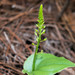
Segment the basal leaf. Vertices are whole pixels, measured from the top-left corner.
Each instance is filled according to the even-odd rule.
[[[75,64],[68,60],[63,57],[57,57],[51,54],[43,53],[37,53],[35,66],[35,70],[33,71],[32,72],[32,67],[34,54],[29,57],[25,62],[23,68],[24,68],[23,72],[26,73],[28,73],[28,75],[52,75],[58,72],[59,72],[64,69],[70,67],[75,67]]]

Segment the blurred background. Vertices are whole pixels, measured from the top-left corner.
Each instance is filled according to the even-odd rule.
[[[24,75],[22,74],[23,64],[24,62],[28,57],[29,56],[34,53],[35,49],[34,45],[33,47],[31,42],[36,43],[36,36],[34,35],[34,31],[36,27],[35,24],[37,24],[38,17],[38,13],[40,4],[44,4],[43,5],[44,18],[46,27],[46,32],[42,37],[42,39],[46,37],[47,37],[47,39],[46,41],[41,43],[39,47],[39,52],[43,49],[45,53],[50,53],[59,57],[63,56],[64,57],[69,60],[75,63],[75,0],[0,0],[0,75]],[[75,68],[68,68],[59,73],[55,74],[56,75],[75,75]]]

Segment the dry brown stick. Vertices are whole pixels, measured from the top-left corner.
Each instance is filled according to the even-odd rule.
[[[14,44],[11,44],[10,40],[7,34],[6,33],[5,31],[4,34],[4,35],[9,44],[11,48],[15,54],[17,53],[13,45]]]
[[[57,21],[59,21],[63,15],[64,13],[68,8],[70,4],[70,0],[66,0],[62,9],[57,17]]]
[[[12,36],[13,34],[13,38],[14,36],[18,41],[22,43],[22,41],[11,29],[7,27],[4,27],[4,29],[8,31]]]
[[[25,9],[25,7],[15,4],[17,3],[10,2],[7,0],[2,0],[0,3],[0,5],[4,5],[11,6],[11,8],[15,8],[21,10]]]
[[[68,27],[68,25],[66,25],[66,28],[70,35],[72,42],[74,42],[75,44],[75,40],[72,33]]]
[[[11,18],[9,18],[9,20],[11,23],[14,19],[15,20],[20,17],[24,15],[28,15],[28,14],[32,13],[33,9],[32,7],[29,11],[26,11],[15,16]]]
[[[0,17],[0,21],[7,20],[9,19],[5,17]]]
[[[9,32],[9,33],[13,35],[13,37],[14,37],[22,44],[28,49],[31,54],[32,54],[32,50],[27,46],[26,46],[22,40],[9,28],[7,27],[3,28]]]
[[[13,67],[8,65],[8,64],[1,62],[0,61],[0,65],[2,65],[12,69],[13,70],[21,74],[22,75],[23,73],[19,70]]]
[[[0,37],[0,39],[4,44],[7,48],[8,47],[7,43],[3,40],[5,40],[4,37]]]
[[[63,20],[65,24],[67,24],[65,23],[65,20],[67,21],[68,23],[71,24],[71,19],[64,13],[64,15],[63,15],[64,17],[63,17]],[[73,42],[75,42],[75,40],[73,36],[72,33],[68,27],[68,26],[66,25],[66,28],[68,31]],[[61,10],[61,8],[58,3],[56,3],[59,11]],[[64,19],[66,19],[64,20]]]
[[[0,28],[1,28],[6,25],[15,20],[24,15],[28,15],[28,14],[32,13],[33,9],[32,8],[28,11],[26,11],[15,16],[8,19],[9,21],[0,26]]]
[[[66,50],[66,47],[64,45],[64,41],[61,39],[65,39],[63,38],[62,37],[58,27],[56,26],[57,33],[60,41],[63,48],[63,50],[68,56],[69,54],[68,50]]]
[[[3,75],[1,72],[0,75]]]
[[[28,47],[30,46],[26,44],[25,47],[29,50],[30,54],[32,54],[32,50]]]
[[[9,54],[10,46],[8,45],[7,47],[6,56]]]
[[[23,17],[20,22],[17,26],[15,30],[16,33],[17,31],[22,23],[23,23],[24,19]]]

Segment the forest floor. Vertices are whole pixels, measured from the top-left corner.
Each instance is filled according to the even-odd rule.
[[[22,71],[23,67],[23,64],[26,59],[35,51],[35,47],[33,46],[32,45],[32,41],[33,43],[37,42],[35,40],[36,38],[34,34],[34,29],[36,28],[35,24],[37,23],[38,17],[38,13],[40,4],[43,4],[44,8],[43,8],[45,24],[46,26],[46,31],[45,35],[42,36],[42,38],[47,37],[47,41],[44,42],[40,44],[39,51],[42,49],[44,50],[44,52],[53,54],[59,57],[62,56],[66,58],[75,63],[75,1],[73,0],[71,0],[71,1],[67,7],[63,12],[63,14],[60,14],[60,13],[62,10],[65,4],[65,0],[33,0],[0,0],[0,75],[23,75]],[[75,68],[68,68],[70,69],[65,69],[65,70],[55,75],[75,75]],[[62,16],[60,18],[59,14],[60,15]]]

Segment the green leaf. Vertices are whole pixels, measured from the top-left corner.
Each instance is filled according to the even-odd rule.
[[[75,64],[68,60],[63,57],[57,57],[51,54],[43,53],[37,53],[35,65],[35,69],[36,70],[32,71],[32,67],[33,63],[34,54],[30,56],[29,57],[25,62],[23,68],[24,68],[23,73],[28,73],[28,75],[53,75],[57,73],[58,72],[59,72],[64,69],[70,67],[75,67]]]

